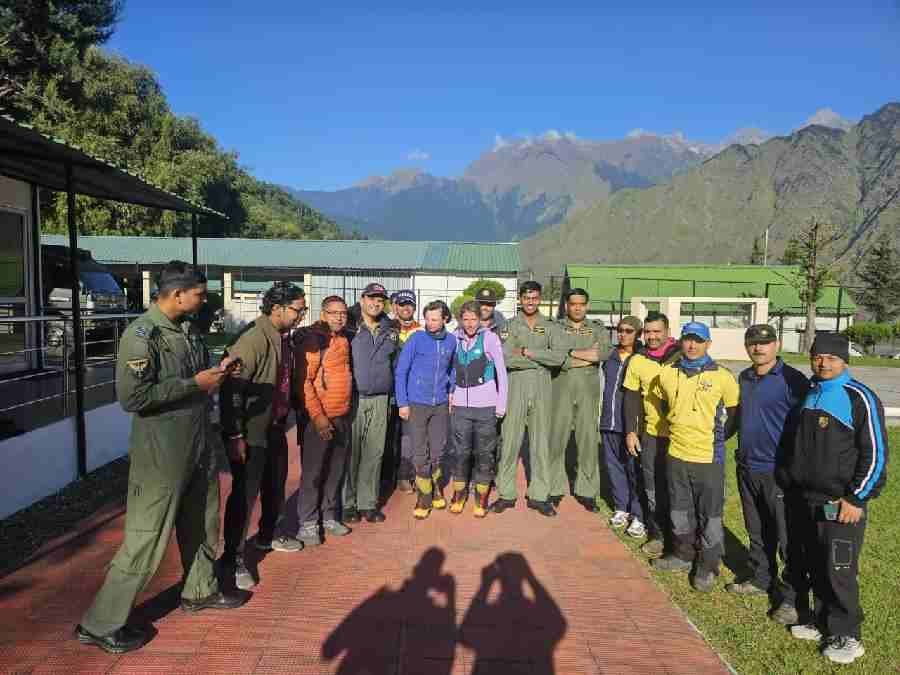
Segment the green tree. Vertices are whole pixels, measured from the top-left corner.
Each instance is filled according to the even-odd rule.
[[[900,313],[900,255],[885,232],[866,253],[856,275],[862,283],[863,288],[855,293],[855,300],[872,314],[874,321],[878,323],[889,322]]]
[[[800,240],[796,236],[792,236],[788,241],[782,254],[780,261],[782,265],[799,265],[801,260]]]
[[[18,0],[0,6],[0,107],[21,120],[137,174],[163,188],[227,214],[227,233],[233,236],[285,238],[339,238],[345,236],[335,223],[296,199],[280,188],[257,180],[240,165],[238,154],[222,149],[196,119],[174,115],[155,74],[146,67],[105,53],[97,46],[109,39],[122,6],[118,0],[62,0],[58,1]],[[80,228],[83,234],[106,234],[187,235],[191,230],[190,216],[130,205],[79,197],[77,202]],[[45,232],[65,232],[66,220],[65,197],[47,191],[42,194],[42,226]],[[221,225],[218,219],[200,219],[201,234]]]
[[[833,254],[836,244],[842,239],[834,226],[821,223],[815,217],[797,228],[789,241],[788,247],[791,251],[791,260],[795,260],[797,271],[787,275],[786,280],[797,290],[799,298],[806,308],[806,327],[802,350],[808,349],[815,337],[817,305],[825,288],[833,279],[833,272],[837,262]]]
[[[893,327],[890,323],[868,322],[857,322],[844,331],[850,341],[861,344],[867,353],[871,353],[873,347],[880,342],[886,341],[891,339],[893,335]]]
[[[754,237],[753,242],[753,247],[750,256],[749,264],[753,265],[764,265],[764,252],[760,237]]]
[[[468,285],[463,291],[463,296],[468,296],[469,300],[474,298],[479,289],[486,287],[492,289],[496,297],[499,304],[506,297],[506,289],[504,285],[496,280],[479,278]]]

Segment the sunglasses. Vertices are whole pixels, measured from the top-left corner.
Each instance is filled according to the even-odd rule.
[[[617,333],[632,334],[636,332],[635,329],[631,328],[621,327],[616,328],[617,332]]]

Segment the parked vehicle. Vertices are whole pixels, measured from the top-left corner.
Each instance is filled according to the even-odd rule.
[[[72,310],[71,267],[68,247],[59,245],[42,245],[42,287],[45,314],[66,317],[67,321],[52,321],[45,324],[45,337],[49,355],[62,357],[64,344],[67,352],[66,357],[71,359],[74,354],[74,332],[72,320]],[[94,260],[89,250],[78,249],[81,312],[84,318],[93,315],[124,314],[128,311],[127,298],[108,268]],[[127,325],[127,318],[120,321],[103,320],[93,321],[89,319],[84,321],[85,352],[98,351],[111,354],[114,350],[113,340]]]

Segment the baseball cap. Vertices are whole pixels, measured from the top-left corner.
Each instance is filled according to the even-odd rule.
[[[362,295],[366,296],[370,296],[374,297],[379,296],[387,300],[388,295],[386,290],[384,286],[376,282],[372,282],[367,285],[364,289]]]
[[[683,338],[690,335],[698,337],[705,341],[710,341],[711,337],[709,329],[707,325],[701,322],[689,322],[682,327],[681,336]]]
[[[497,302],[497,297],[493,290],[489,287],[481,287],[476,293],[475,297],[476,301],[483,303],[496,304]]]
[[[411,290],[401,290],[391,294],[391,303],[398,305],[409,304],[416,305],[416,294]]]
[[[778,340],[777,334],[774,328],[768,324],[756,324],[749,327],[745,333],[744,341],[746,345],[761,344],[766,344],[774,342]]]

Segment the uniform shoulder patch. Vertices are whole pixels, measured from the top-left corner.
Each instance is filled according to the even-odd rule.
[[[505,326],[499,330],[498,335],[501,341],[505,342],[508,339],[509,335],[509,329]]]
[[[134,329],[134,333],[137,337],[145,339],[149,338],[152,331],[152,328],[142,323],[136,325]]]
[[[149,358],[142,358],[138,359],[132,359],[125,361],[129,369],[135,377],[142,378],[146,372],[149,362]]]

